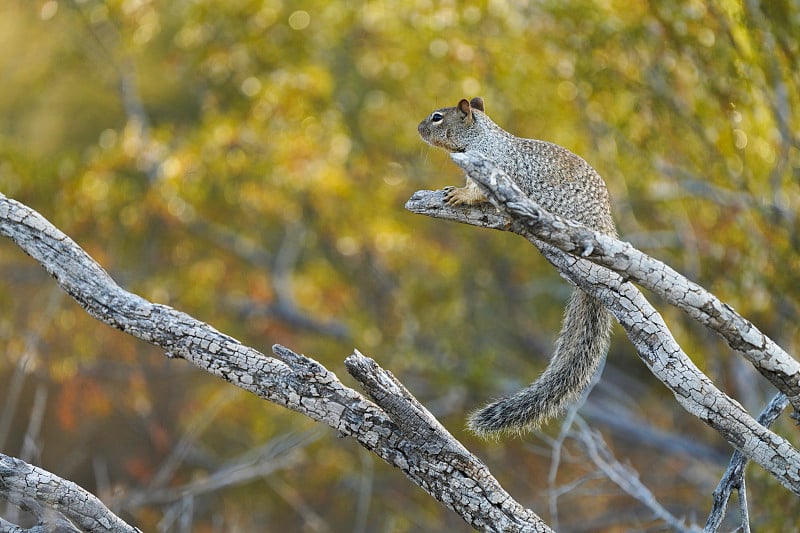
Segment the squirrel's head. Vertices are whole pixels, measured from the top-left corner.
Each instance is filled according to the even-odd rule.
[[[484,103],[481,97],[476,97],[471,100],[462,99],[457,106],[439,109],[433,112],[419,124],[418,131],[422,139],[429,144],[440,147],[450,152],[464,152],[469,148],[470,142],[479,137],[476,126],[476,112],[484,113]]]

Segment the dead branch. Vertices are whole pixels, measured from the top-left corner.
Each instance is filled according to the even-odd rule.
[[[788,391],[797,402],[800,364],[733,311],[704,290],[625,243],[592,231],[579,224],[551,215],[526,196],[493,162],[475,152],[451,154],[453,158],[482,189],[495,207],[488,205],[452,208],[443,203],[443,191],[418,191],[405,206],[413,212],[488,228],[512,231],[525,237],[536,246],[563,276],[599,300],[615,315],[651,372],[669,388],[683,407],[720,433],[732,446],[763,467],[794,493],[800,495],[800,453],[787,440],[768,430],[751,417],[739,404],[723,393],[697,368],[676,342],[660,315],[629,280],[635,280],[677,303],[684,302],[681,308],[694,310],[709,327],[729,332],[735,346],[745,346],[759,370],[783,391]]]
[[[97,498],[74,483],[23,461],[0,453],[0,498],[22,509],[34,512],[46,531],[84,531],[99,532],[103,531],[126,532],[140,532],[140,530],[127,524],[113,513]]]
[[[502,488],[483,463],[471,454],[389,373],[357,351],[345,360],[348,369],[365,387],[376,404],[342,384],[338,377],[314,360],[278,345],[273,346],[274,357],[269,357],[206,324],[168,306],[150,302],[121,288],[83,249],[34,210],[0,194],[0,234],[10,238],[49,272],[61,287],[91,315],[102,322],[163,349],[168,357],[185,359],[198,367],[256,395],[325,423],[343,435],[355,438],[360,444],[403,472],[411,480],[462,517],[468,524],[481,531],[551,531],[533,511],[522,507]]]

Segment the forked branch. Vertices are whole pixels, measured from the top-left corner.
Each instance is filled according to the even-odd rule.
[[[477,152],[467,152],[450,155],[483,190],[494,206],[450,207],[443,203],[443,191],[418,191],[405,206],[413,212],[488,228],[511,231],[526,237],[567,278],[583,290],[599,299],[612,313],[620,323],[642,359],[655,376],[669,388],[683,407],[720,433],[732,446],[763,467],[794,493],[800,495],[800,453],[784,438],[770,431],[756,421],[736,402],[719,390],[694,364],[677,343],[660,315],[629,280],[636,280],[698,316],[705,316],[704,324],[727,331],[723,336],[735,347],[743,346],[750,350],[757,368],[797,402],[800,365],[728,306],[711,297],[706,291],[629,245],[548,213],[529,198],[493,163]]]
[[[65,291],[91,315],[104,323],[160,347],[170,357],[181,357],[202,369],[263,398],[296,411],[336,429],[340,435],[353,437],[363,446],[403,472],[408,478],[462,517],[470,525],[481,531],[509,531],[520,532],[551,531],[534,512],[523,507],[502,488],[483,463],[471,454],[389,373],[357,351],[346,360],[348,371],[363,384],[375,403],[342,384],[337,376],[312,359],[279,345],[272,346],[275,357],[267,356],[185,313],[146,300],[121,288],[83,249],[34,210],[0,194],[0,234],[10,238],[45,268]],[[0,499],[4,496],[4,484],[0,482]]]

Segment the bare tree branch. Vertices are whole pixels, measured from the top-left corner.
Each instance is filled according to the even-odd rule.
[[[458,514],[468,523],[480,531],[534,532],[551,530],[534,512],[523,507],[504,491],[483,463],[473,456],[435,420],[391,374],[383,370],[372,360],[356,352],[346,359],[347,368],[367,389],[377,405],[341,383],[336,376],[314,360],[277,345],[272,348],[277,358],[268,357],[186,314],[164,305],[152,303],[119,287],[104,270],[73,241],[33,210],[0,194],[0,234],[10,238],[45,268],[65,291],[93,317],[124,332],[162,348],[169,357],[183,358],[201,368],[263,398],[301,413],[336,429],[341,435],[354,437],[360,444],[403,472],[407,477]]]
[[[629,495],[643,504],[658,518],[666,523],[675,531],[688,533],[700,531],[698,527],[685,524],[683,520],[676,517],[660,504],[652,493],[639,479],[638,473],[632,468],[619,462],[615,457],[600,434],[592,431],[582,421],[578,421],[579,429],[577,433],[577,437],[583,445],[592,463],[609,479]]]
[[[27,529],[18,526],[0,517],[0,532],[5,533],[48,533],[48,532],[43,525],[37,525]],[[78,531],[73,527],[64,531]]]
[[[733,349],[742,353],[777,389],[786,394],[796,411],[800,411],[800,363],[733,309],[700,286],[690,281],[667,265],[636,249],[630,244],[591,230],[583,225],[550,214],[524,195],[498,168],[478,154],[452,154],[453,159],[467,171],[469,176],[477,182],[484,181],[486,190],[504,195],[495,199],[516,224],[498,212],[490,213],[490,206],[457,209],[446,207],[432,191],[419,191],[406,203],[406,208],[413,212],[479,226],[512,231],[535,241],[540,239],[564,252],[584,258],[617,272],[626,281],[631,280],[649,289],[720,335]]]
[[[318,513],[313,508],[305,502],[301,494],[296,488],[284,481],[272,477],[267,479],[268,485],[302,518],[304,526],[302,530],[317,533],[327,533],[331,531],[330,527]]]
[[[217,222],[203,219],[192,209],[187,209],[179,218],[186,228],[264,269],[272,272],[271,282],[276,296],[275,302],[267,305],[259,305],[248,299],[232,302],[245,317],[256,316],[271,316],[279,319],[294,327],[343,339],[350,337],[347,326],[336,321],[317,318],[297,306],[289,279],[302,240],[302,228],[299,223],[287,225],[286,236],[274,258],[259,244]],[[158,181],[161,166],[166,158],[166,150],[153,139],[150,122],[139,88],[136,64],[129,55],[122,51],[119,29],[107,19],[95,24],[80,3],[73,0],[72,6],[103,57],[99,61],[111,67],[118,79],[119,93],[130,133],[138,140],[137,165],[152,184]],[[281,262],[282,254],[287,261]]]
[[[198,415],[194,417],[195,420],[184,433],[181,438],[172,448],[170,452],[153,475],[146,489],[149,492],[165,487],[173,479],[174,475],[189,453],[198,438],[215,420],[216,416],[223,407],[227,406],[234,397],[235,389],[227,388],[218,392],[210,398]]]
[[[648,420],[635,416],[623,406],[616,403],[606,404],[594,402],[588,404],[582,408],[581,415],[596,425],[601,425],[607,428],[614,434],[615,438],[620,438],[646,447],[659,454],[674,456],[683,456],[709,464],[726,464],[730,456],[721,452],[711,445],[697,440],[693,435],[677,433],[654,427]]]
[[[232,253],[267,272],[275,295],[275,302],[263,304],[255,303],[252,298],[226,299],[245,319],[267,316],[276,318],[296,328],[341,339],[346,339],[351,337],[348,327],[343,323],[330,319],[317,317],[301,309],[297,304],[291,283],[291,278],[300,249],[305,230],[299,223],[287,223],[285,235],[276,253],[272,254],[256,241],[219,223],[204,219],[198,216],[190,209],[179,218],[185,227],[197,235],[212,242],[217,246]]]
[[[40,452],[39,437],[43,423],[48,394],[47,384],[41,382],[36,385],[33,403],[28,420],[28,426],[25,432],[22,447],[20,451],[20,459],[27,461],[33,461],[39,458]]]
[[[349,372],[360,381],[377,405],[345,386],[318,362],[277,345],[272,348],[278,359],[267,356],[168,306],[151,303],[120,288],[82,249],[33,210],[0,194],[0,234],[12,239],[56,278],[59,285],[94,317],[114,327],[163,348],[169,357],[180,357],[244,389],[329,425],[403,471],[405,475],[481,531],[549,531],[538,516],[521,506],[504,491],[482,463],[469,453],[392,375],[356,351],[345,361]],[[796,387],[795,361],[731,309],[673,271],[626,244],[549,215],[523,194],[486,160],[465,153],[453,156],[508,217],[487,206],[454,209],[442,203],[442,192],[418,192],[406,206],[413,211],[480,226],[513,231],[527,237],[565,277],[603,302],[621,323],[647,365],[674,393],[679,403],[719,432],[735,447],[769,471],[793,492],[800,495],[800,455],[788,442],[755,422],[740,406],[713,386],[680,349],[658,314],[628,279],[633,279],[663,295],[711,327],[727,331],[730,344],[746,344],[757,367],[787,389]],[[740,326],[731,329],[729,319]]]
[[[24,335],[24,347],[16,363],[0,412],[0,449],[5,449],[6,440],[10,434],[11,421],[16,412],[16,408],[30,366],[36,366],[36,356],[44,328],[49,324],[59,305],[63,296],[61,290],[51,293],[44,311],[38,315],[36,322]]]
[[[303,435],[290,435],[274,439],[259,447],[247,451],[241,456],[228,461],[208,476],[193,480],[178,486],[167,486],[163,484],[130,494],[122,495],[114,499],[111,506],[120,509],[131,510],[150,504],[161,504],[216,491],[224,487],[241,484],[256,478],[269,476],[273,472],[290,468],[297,465],[301,449],[322,436],[319,432],[307,432]]]
[[[74,483],[23,461],[0,453],[0,498],[23,509],[33,511],[47,531],[81,531],[100,532],[104,531],[123,532],[137,532],[141,531],[127,524],[105,507],[100,500]]]
[[[536,531],[549,530],[532,511],[523,508],[498,486],[485,465],[466,450],[410,393],[393,375],[356,351],[344,361],[349,373],[362,384],[370,396],[406,434],[412,449],[424,450],[429,462],[418,463],[414,454],[401,456],[395,455],[390,463],[401,468],[408,467],[411,473],[427,478],[426,472],[433,467],[439,474],[425,481],[429,484],[421,487],[452,509],[454,505],[464,506],[469,516],[473,517],[472,526],[480,530],[517,531],[521,524],[529,523],[525,528],[534,527]],[[485,499],[492,503],[488,509],[485,505]]]
[[[481,188],[500,212],[487,205],[452,208],[443,203],[443,191],[418,191],[405,206],[413,212],[489,228],[512,231],[525,237],[535,245],[560,273],[583,290],[599,299],[617,318],[650,371],[669,388],[683,407],[720,433],[731,445],[759,464],[794,493],[800,495],[800,454],[788,441],[760,425],[736,402],[720,391],[693,363],[676,342],[660,315],[629,280],[634,280],[662,295],[700,321],[722,334],[731,345],[745,353],[761,372],[792,399],[800,404],[800,364],[725,304],[661,263],[636,250],[630,245],[549,214],[528,197],[493,163],[479,153],[467,152],[450,155]]]
[[[727,470],[714,491],[714,498],[712,507],[704,529],[708,533],[715,533],[719,528],[725,516],[727,504],[734,489],[739,493],[740,507],[742,511],[742,529],[750,529],[747,517],[744,474],[748,459],[737,449],[732,456]],[[779,392],[764,409],[758,418],[758,422],[766,427],[770,427],[785,409],[788,403],[786,396]]]
[[[551,522],[554,529],[559,530],[558,522],[559,518],[558,505],[558,499],[563,492],[555,486],[559,468],[561,464],[562,452],[566,440],[571,431],[579,410],[583,407],[589,395],[600,380],[605,368],[605,357],[600,364],[587,389],[582,392],[579,400],[569,408],[561,423],[559,432],[555,439],[551,440],[550,467],[547,480],[548,488],[548,504]]]

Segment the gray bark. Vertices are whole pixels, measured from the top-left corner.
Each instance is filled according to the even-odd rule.
[[[342,384],[338,377],[314,360],[278,345],[273,346],[274,357],[269,357],[202,322],[170,307],[150,302],[119,287],[103,269],[73,241],[34,210],[0,194],[0,234],[10,238],[49,272],[61,287],[91,315],[102,322],[163,349],[168,357],[183,358],[202,369],[263,398],[296,411],[336,429],[340,435],[353,437],[363,446],[403,472],[411,480],[455,512],[476,530],[518,532],[550,531],[549,527],[532,511],[519,504],[502,488],[483,463],[471,454],[389,373],[357,351],[346,359],[347,369],[366,389],[374,402]],[[0,483],[0,498],[5,493]]]
[[[735,348],[740,348],[764,375],[791,399],[797,401],[800,364],[727,305],[664,265],[623,242],[548,213],[529,198],[493,163],[477,152],[455,153],[451,156],[481,188],[494,205],[452,208],[443,203],[443,191],[418,191],[405,206],[413,212],[474,225],[518,233],[533,243],[564,277],[603,302],[621,324],[645,364],[673,393],[681,406],[717,431],[735,448],[769,472],[782,484],[800,496],[800,453],[784,438],[768,430],[749,415],[739,404],[721,391],[699,370],[676,342],[660,315],[629,280],[634,280],[662,295],[722,335]]]
[[[468,523],[480,531],[549,531],[547,525],[532,511],[524,508],[503,490],[484,465],[455,440],[394,376],[357,351],[346,359],[346,367],[370,395],[371,401],[347,386],[315,360],[274,345],[272,358],[175,309],[148,301],[119,287],[95,261],[70,239],[33,210],[0,194],[0,234],[10,238],[52,274],[60,286],[98,320],[162,348],[169,357],[181,357],[201,368],[259,396],[327,424],[401,470],[410,479],[462,517]],[[494,204],[454,208],[444,204],[442,191],[418,191],[405,206],[413,212],[483,227],[516,232],[531,241],[563,276],[604,303],[620,322],[646,365],[672,392],[683,407],[715,429],[746,458],[754,460],[796,494],[800,494],[800,453],[787,442],[751,418],[739,404],[719,391],[679,347],[658,313],[630,281],[648,288],[720,334],[735,349],[739,351],[797,407],[800,402],[800,364],[726,304],[659,261],[645,255],[628,244],[547,213],[519,191],[506,176],[478,154],[453,154],[454,158],[483,189]]]
[[[106,508],[100,500],[74,483],[23,461],[0,453],[0,498],[22,509],[33,512],[37,517],[42,531],[55,531],[128,532],[132,533],[141,531],[126,523]],[[12,530],[13,526],[9,524],[7,529]],[[0,523],[0,529],[6,527]]]

